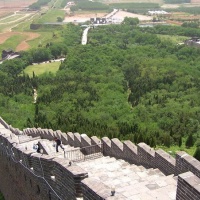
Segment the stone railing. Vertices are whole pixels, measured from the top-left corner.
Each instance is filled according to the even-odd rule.
[[[93,190],[91,180],[87,180],[88,172],[84,171],[81,167],[70,165],[67,159],[56,158],[48,155],[42,155],[38,154],[33,150],[28,150],[23,147],[21,147],[17,135],[23,135],[30,136],[34,138],[38,138],[52,140],[56,137],[60,138],[63,144],[81,148],[100,144],[98,143],[103,143],[103,152],[104,156],[112,156],[118,159],[123,159],[130,163],[138,165],[142,165],[147,168],[157,168],[166,175],[173,174],[178,177],[177,192],[176,199],[200,199],[200,162],[191,156],[184,152],[178,152],[175,158],[161,149],[155,150],[144,143],[139,143],[137,146],[130,141],[121,142],[116,138],[110,139],[106,137],[102,138],[101,140],[95,136],[90,138],[86,134],[72,133],[73,132],[63,133],[60,130],[54,131],[50,129],[32,128],[28,128],[21,131],[10,126],[4,120],[0,118],[0,122],[3,126],[0,130],[0,148],[1,152],[0,157],[1,161],[0,168],[0,179],[7,184],[3,185],[0,182],[0,190],[7,195],[7,199],[26,199],[31,199],[32,194],[37,196],[33,199],[76,199],[76,197],[82,196],[86,199],[107,199],[103,196],[109,194],[106,187],[103,183],[99,183],[103,192]],[[11,181],[15,183],[13,190],[16,192],[16,196],[11,192],[8,183]],[[22,196],[24,191],[26,195]],[[21,178],[18,180],[18,175]]]

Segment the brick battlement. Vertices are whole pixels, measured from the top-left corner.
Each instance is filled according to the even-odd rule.
[[[186,200],[191,199],[200,199],[200,162],[191,156],[184,152],[177,152],[176,159],[161,149],[155,150],[144,143],[134,144],[130,141],[121,142],[116,138],[110,139],[106,137],[100,139],[95,136],[90,138],[85,134],[74,133],[70,132],[63,134],[60,130],[54,131],[50,129],[32,128],[28,128],[21,131],[9,125],[0,117],[0,183],[0,189],[4,195],[6,200],[14,200],[18,199],[23,200],[31,199],[36,200],[56,199],[71,200],[76,199],[81,197],[88,200],[105,199],[132,199],[123,195],[127,193],[116,192],[115,196],[110,195],[111,187],[107,185],[95,177],[95,173],[88,170],[99,166],[92,165],[95,160],[90,162],[92,166],[84,168],[86,164],[82,163],[75,164],[61,152],[57,154],[51,144],[55,136],[60,138],[64,146],[75,151],[76,149],[85,148],[84,153],[88,153],[86,147],[102,143],[103,147],[103,156],[108,156],[101,160],[108,167],[109,163],[118,161],[123,164],[116,164],[116,169],[120,166],[125,169],[129,162],[132,166],[128,166],[132,170],[135,165],[134,171],[141,169],[148,169],[145,173],[141,172],[137,173],[150,174],[155,174],[157,168],[162,174],[161,179],[177,176],[177,188],[174,192],[175,196],[168,199]],[[36,153],[32,145],[39,142],[40,146],[44,151],[44,154]],[[127,178],[123,178],[124,184],[128,184],[132,181]],[[147,187],[152,188],[151,184],[146,183]],[[107,157],[115,157],[110,160],[106,160]],[[125,179],[130,182],[125,183]],[[141,187],[145,186],[141,182]],[[98,173],[105,173],[101,171]],[[148,180],[143,178],[146,182]],[[153,175],[150,180],[153,179]]]

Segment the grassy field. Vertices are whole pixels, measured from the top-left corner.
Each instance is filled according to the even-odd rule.
[[[188,40],[188,37],[182,36],[177,36],[167,35],[163,35],[157,34],[158,37],[162,40],[168,40],[174,43],[175,44],[181,43],[185,41],[187,38]]]
[[[28,41],[28,45],[29,44],[31,48],[36,48],[39,46],[37,45],[44,46],[49,42],[52,42],[52,40],[53,32],[47,32],[43,31],[45,32],[41,31],[43,32],[36,32],[40,34],[40,37],[36,38],[32,40]],[[60,37],[54,37],[53,40],[53,42],[60,42],[62,41],[62,38]],[[54,33],[56,33],[55,30]]]
[[[25,31],[30,31],[30,24],[40,16],[38,15],[40,14],[36,13],[32,15],[32,17],[26,20],[24,20],[24,21],[19,23],[18,26],[17,26],[11,30],[16,31],[22,32]]]
[[[51,63],[43,63],[36,65],[31,65],[27,67],[27,68],[23,71],[31,77],[33,76],[33,72],[38,76],[44,74],[44,73],[48,73],[50,72],[54,74],[58,71],[60,64],[60,62],[53,62]]]
[[[59,17],[64,18],[65,12],[64,10],[51,10],[42,15],[36,20],[35,19],[35,23],[42,23],[53,22],[57,22],[57,17]]]

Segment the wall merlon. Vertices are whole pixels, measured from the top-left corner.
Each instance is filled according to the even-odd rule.
[[[81,147],[84,147],[91,146],[91,139],[85,134],[81,134]]]
[[[43,129],[40,131],[38,131],[37,136],[38,134],[42,137],[40,138],[46,139],[50,138],[51,140],[53,136],[51,134],[48,130],[49,129]]]
[[[108,137],[104,137],[101,139],[103,146],[103,154],[106,156],[111,156],[111,141]]]
[[[35,137],[39,135],[40,135],[42,139],[52,138],[52,137],[49,132],[48,129],[40,129],[42,130],[38,130],[37,133],[35,130]]]
[[[31,135],[34,135],[35,137],[40,136],[40,134],[38,130],[36,129],[38,128],[32,128],[31,133]]]
[[[56,137],[58,136],[54,134],[56,133],[51,129],[48,129],[48,134],[50,138],[48,139],[51,140],[52,140]],[[44,137],[45,137],[45,136],[44,135]]]
[[[175,158],[174,158],[169,154],[163,150],[162,149],[158,149],[157,151],[156,149],[155,156],[157,156],[158,155],[164,159],[168,162],[175,166]]]
[[[96,145],[101,143],[101,141],[98,137],[94,136],[92,136],[91,139],[91,143],[92,145]]]
[[[68,139],[66,133],[62,133],[61,131],[61,140],[64,145],[68,145]]]
[[[134,164],[138,165],[138,159],[137,150],[137,146],[130,141],[128,140],[129,141],[124,141],[123,143],[124,159],[129,162]]]
[[[81,137],[79,133],[74,133],[74,147],[81,147]]]
[[[193,157],[189,155],[185,152],[181,151],[183,152],[178,152],[176,155],[176,162],[175,175],[177,175],[185,172],[190,171],[196,175],[196,176],[200,178],[200,165],[199,161],[198,161]]]
[[[24,134],[28,135],[29,133],[28,129],[23,129],[23,134]]]
[[[191,172],[185,172],[187,173],[180,174],[178,177],[177,191],[176,200],[185,200],[192,199],[196,200],[200,199],[200,179]]]
[[[26,135],[34,137],[35,136],[35,132],[33,135],[32,130],[32,128],[28,128],[23,130],[23,135]]]
[[[39,130],[36,128],[28,128],[29,135],[33,137],[36,137],[41,135],[40,130]],[[43,130],[42,128],[41,130]]]
[[[175,159],[170,155],[161,149],[160,149],[155,152],[155,167],[159,168],[162,172],[166,175],[174,174],[175,172]]]
[[[155,156],[155,150],[146,144],[144,143],[139,143],[138,146],[144,150],[144,151],[152,156]]]
[[[56,137],[60,139],[61,139],[62,132],[59,130],[58,130],[54,131],[55,138]]]
[[[74,134],[71,132],[67,132],[67,134],[68,142],[70,146],[74,146]]]
[[[151,147],[144,143],[139,143],[138,146],[138,153],[139,163],[146,167],[147,168],[151,168],[151,167],[155,168],[155,150],[151,148]]]
[[[122,159],[123,157],[123,143],[121,141],[120,142],[118,138],[115,138],[111,139],[111,150],[112,156],[117,157],[115,158]]]

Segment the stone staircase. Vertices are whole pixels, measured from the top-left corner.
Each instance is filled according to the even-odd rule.
[[[108,188],[111,192],[111,188],[115,188],[115,196],[113,197],[111,196],[104,199],[111,199],[144,200],[154,200],[158,199],[167,200],[175,200],[176,198],[177,178],[172,175],[165,176],[159,169],[155,169],[151,168],[147,169],[144,167],[131,164],[121,159],[117,159],[113,157],[105,156],[99,158],[86,160],[83,162],[76,162],[72,164],[80,167],[84,170],[88,172],[88,178],[84,179],[84,182],[92,183],[91,187],[94,191],[98,193],[99,188],[103,189]],[[39,142],[46,154],[56,157],[60,158],[64,158],[64,152],[60,147],[58,154],[53,146],[53,142],[42,138]],[[63,145],[65,152],[70,152],[76,150],[74,156],[80,156],[81,153],[80,148],[76,148],[69,145]],[[66,159],[73,160],[75,157],[67,157],[68,153],[65,156]],[[103,183],[104,187],[101,186]]]
[[[95,183],[93,186],[93,190],[98,192],[98,187],[102,182],[108,188],[115,187],[115,197],[111,197],[114,199],[141,200],[153,200],[157,199],[168,200],[172,200],[176,199],[176,192],[177,182],[176,177],[173,177],[173,175],[166,176],[158,169],[152,169],[154,168],[147,169],[142,166],[138,166],[133,164],[130,164],[123,160],[119,159],[118,160],[113,157],[106,157],[98,158],[94,160],[89,160],[79,163],[75,163],[89,173],[86,181],[97,182],[97,188],[95,188]]]

